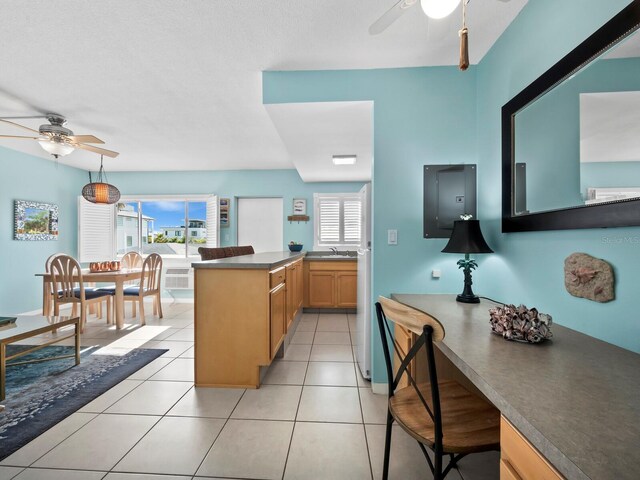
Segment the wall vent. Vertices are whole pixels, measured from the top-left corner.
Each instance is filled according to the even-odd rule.
[[[193,276],[191,268],[167,268],[165,274],[165,282],[164,288],[168,290],[174,290],[193,289]]]

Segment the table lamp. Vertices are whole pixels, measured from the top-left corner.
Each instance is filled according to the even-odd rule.
[[[472,292],[472,278],[471,271],[478,267],[476,261],[469,258],[469,254],[474,253],[493,253],[493,251],[487,244],[482,234],[478,220],[460,220],[454,222],[453,230],[448,243],[442,251],[445,253],[464,253],[466,257],[457,262],[458,267],[464,270],[464,287],[463,292],[456,297],[457,302],[470,303],[479,303],[480,299]]]

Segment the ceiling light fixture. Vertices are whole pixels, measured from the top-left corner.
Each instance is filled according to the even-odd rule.
[[[64,156],[74,151],[74,147],[68,144],[63,140],[55,135],[51,137],[42,137],[37,141],[43,149],[50,154],[57,158],[61,156]]]
[[[433,19],[441,19],[451,14],[457,7],[461,0],[421,0],[421,6],[425,14],[429,17]]]
[[[357,159],[357,155],[333,155],[332,159],[335,166],[336,165],[353,165],[356,163]]]
[[[106,173],[104,172],[103,163],[103,157],[101,154],[101,163],[97,180],[96,182],[92,182],[91,173],[89,170],[89,175],[90,183],[84,186],[82,190],[82,195],[88,202],[99,204],[115,204],[120,198],[120,191],[114,186],[107,183]]]

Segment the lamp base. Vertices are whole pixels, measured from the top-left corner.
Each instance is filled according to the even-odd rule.
[[[480,299],[478,296],[471,294],[473,295],[469,295],[462,293],[464,294],[461,294],[457,295],[456,300],[458,302],[465,303],[469,303],[473,304],[480,303]]]

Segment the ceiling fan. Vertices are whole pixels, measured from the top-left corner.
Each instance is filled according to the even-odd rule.
[[[65,127],[66,121],[64,116],[54,113],[48,113],[44,115],[15,117],[0,117],[0,122],[24,129],[38,136],[0,135],[0,138],[29,139],[38,141],[42,148],[56,158],[67,155],[77,149],[81,149],[114,158],[120,153],[88,144],[104,144],[103,141],[92,135],[74,135],[73,131]],[[16,119],[30,119],[33,118],[45,118],[50,122],[40,126],[38,130],[33,129],[12,121]]]
[[[418,0],[400,0],[388,10],[369,27],[369,33],[372,35],[377,35],[381,33],[393,23],[409,9],[418,3]],[[420,0],[421,7],[426,15],[431,18],[436,19],[444,18],[453,12],[457,7],[461,0]],[[505,3],[511,0],[498,0]],[[471,0],[462,0],[467,4]]]

